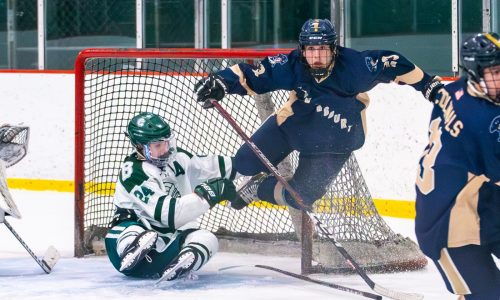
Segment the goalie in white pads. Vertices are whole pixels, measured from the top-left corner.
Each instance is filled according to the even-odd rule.
[[[14,201],[7,185],[5,169],[17,163],[24,158],[27,153],[29,138],[29,127],[5,124],[0,126],[0,225],[2,222],[16,238],[42,269],[47,274],[51,272],[60,257],[59,253],[52,245],[48,248],[43,258],[40,260],[5,218],[7,215],[21,220],[21,215]]]
[[[237,198],[234,184],[230,181],[235,177],[231,158],[216,155],[198,156],[176,147],[175,136],[167,122],[157,115],[150,113],[139,113],[128,123],[127,135],[137,151],[125,158],[116,185],[114,201],[116,212],[111,227],[106,236],[105,243],[108,256],[114,267],[120,272],[128,276],[147,278],[160,278],[164,280],[172,280],[186,275],[201,268],[218,250],[218,241],[215,235],[207,230],[199,229],[195,219],[223,200],[233,201]]]

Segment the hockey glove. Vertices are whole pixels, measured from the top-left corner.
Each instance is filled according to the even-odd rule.
[[[194,89],[197,96],[197,102],[202,102],[204,108],[210,108],[214,106],[207,99],[214,99],[219,102],[225,95],[227,91],[227,86],[223,79],[220,75],[212,74],[202,79],[195,84]]]
[[[211,208],[220,202],[224,200],[233,201],[237,196],[236,190],[235,186],[232,181],[227,179],[218,178],[206,181],[195,187],[194,192],[199,196],[205,199],[209,204]]]
[[[437,76],[434,76],[424,87],[424,88],[422,92],[425,98],[431,102],[435,103],[438,102],[441,97],[441,93],[438,92],[445,86],[442,82],[441,84],[441,78]]]

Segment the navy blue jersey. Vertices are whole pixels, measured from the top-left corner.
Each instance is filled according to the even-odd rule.
[[[277,113],[278,124],[282,128],[294,149],[304,153],[330,152],[337,153],[347,153],[362,147],[365,137],[363,111],[369,102],[365,93],[379,83],[397,82],[401,84],[410,84],[420,92],[431,77],[395,51],[371,50],[361,52],[348,48],[338,47],[338,55],[331,74],[320,80],[316,80],[301,60],[299,51],[295,50],[286,55],[282,54],[264,59],[258,66],[241,63],[217,73],[226,81],[228,94],[255,95],[277,90],[287,90],[291,92],[289,101]]]
[[[472,96],[467,89],[466,79],[461,79],[446,86],[443,96],[433,109],[429,130],[429,142],[420,161],[419,173],[417,177],[416,222],[416,233],[420,247],[425,254],[435,260],[439,259],[441,249],[448,247],[452,248],[468,245],[483,245],[500,241],[500,106],[496,106],[488,101]]]

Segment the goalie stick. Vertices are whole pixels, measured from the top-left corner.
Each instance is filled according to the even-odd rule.
[[[402,292],[383,287],[375,283],[344,248],[341,243],[336,240],[332,232],[311,212],[306,207],[302,198],[288,182],[284,178],[277,169],[267,158],[261,151],[250,139],[228,112],[214,99],[207,99],[203,106],[204,108],[215,107],[222,117],[228,121],[233,128],[250,147],[259,159],[269,170],[290,194],[295,199],[297,203],[307,214],[318,229],[335,247],[358,274],[368,285],[371,289],[380,294],[389,298],[399,300],[417,300],[424,299],[422,295],[418,294]]]
[[[40,260],[17,233],[10,224],[4,218],[3,222],[16,238],[43,270],[45,273],[49,274],[59,259],[60,256],[58,251],[52,246],[48,248],[43,258]]]
[[[241,267],[253,267],[265,269],[269,270],[302,280],[314,283],[342,291],[362,296],[367,298],[374,299],[382,299],[382,296],[370,293],[336,284],[324,281],[317,279],[311,278],[307,276],[291,272],[277,268],[265,265],[247,265],[249,266],[242,265],[234,266],[225,267],[218,270],[221,271]]]
[[[24,241],[17,233],[10,224],[5,218],[7,216],[11,216],[20,219],[21,215],[9,191],[6,181],[6,178],[4,162],[0,157],[0,223],[4,223],[7,227],[21,244],[33,258],[47,274],[51,272],[53,267],[57,262],[59,258],[59,254],[57,250],[52,246],[48,248],[42,260],[37,257]]]

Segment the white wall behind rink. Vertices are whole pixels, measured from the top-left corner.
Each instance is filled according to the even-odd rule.
[[[25,124],[31,127],[29,151],[25,159],[7,171],[9,177],[18,178],[73,180],[74,168],[74,76],[70,74],[36,73],[0,73],[0,123]],[[370,92],[371,101],[367,112],[368,134],[364,148],[355,152],[373,198],[382,199],[411,200],[415,198],[414,185],[418,160],[426,144],[427,128],[432,105],[425,100],[421,94],[409,87],[392,84],[381,84]]]

